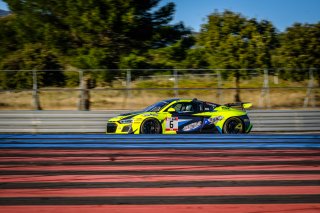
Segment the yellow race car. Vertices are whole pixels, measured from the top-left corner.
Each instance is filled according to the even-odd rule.
[[[250,103],[232,103],[223,105],[202,101],[195,99],[171,99],[158,102],[140,111],[123,114],[110,119],[107,123],[106,132],[108,134],[181,134],[192,133],[192,134],[201,133],[239,134],[249,133],[253,127],[245,110],[253,105]]]

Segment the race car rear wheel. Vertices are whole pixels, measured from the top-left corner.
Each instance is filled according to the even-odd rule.
[[[244,125],[241,119],[236,117],[230,117],[225,123],[223,129],[223,133],[228,134],[240,134],[244,133]]]
[[[142,124],[141,123],[140,132],[142,134],[161,134],[162,131],[160,122],[158,120],[151,118],[147,118],[149,119],[144,120]]]

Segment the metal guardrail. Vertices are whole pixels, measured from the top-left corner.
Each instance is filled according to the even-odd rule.
[[[320,111],[288,110],[257,110],[253,111],[248,111],[249,117],[254,126],[252,130],[254,132],[307,132],[320,131]]]
[[[117,111],[0,111],[0,133],[104,133],[107,119],[128,111]],[[254,132],[320,132],[320,111],[267,110],[253,110],[248,112],[250,118],[254,126],[252,130]]]

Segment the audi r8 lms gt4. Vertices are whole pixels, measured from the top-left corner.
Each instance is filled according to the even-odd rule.
[[[123,114],[110,119],[107,123],[106,133],[109,134],[113,133],[120,134],[164,134],[209,133],[232,134],[243,134],[248,133],[252,130],[252,125],[245,110],[253,105],[250,103],[233,103],[222,105],[195,99],[168,99],[156,103],[140,111]]]

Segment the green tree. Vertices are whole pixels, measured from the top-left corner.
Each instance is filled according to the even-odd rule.
[[[273,63],[275,67],[288,68],[280,73],[280,77],[297,81],[301,81],[308,78],[308,68],[320,68],[320,22],[316,24],[302,24],[296,23],[291,27],[287,28],[285,32],[280,35],[280,46],[275,52],[273,59]],[[320,86],[320,73],[317,69],[319,84]]]
[[[259,22],[255,19],[248,19],[240,14],[229,11],[225,11],[222,13],[217,12],[217,11],[208,16],[208,23],[202,25],[201,31],[198,36],[195,48],[198,51],[204,53],[203,57],[205,58],[209,68],[226,69],[236,69],[233,73],[235,80],[236,93],[235,96],[235,101],[240,101],[240,92],[239,88],[240,84],[240,78],[243,76],[247,76],[248,72],[239,69],[271,68],[271,51],[276,47],[277,41],[276,31],[271,22],[263,20]],[[189,55],[194,57],[194,54]],[[196,52],[194,49],[192,52]]]
[[[188,52],[189,49],[193,46],[195,41],[193,36],[189,36],[183,38],[175,43],[169,46],[152,50],[149,51],[150,62],[152,67],[155,68],[162,68],[171,69],[173,68],[180,69],[185,67],[183,63],[187,56]]]
[[[183,63],[187,56],[188,51],[194,43],[194,36],[186,36],[174,43],[175,44],[170,45],[160,48],[154,49],[150,49],[144,53],[140,53],[136,51],[128,56],[127,57],[123,57],[120,63],[120,69],[140,69],[134,71],[132,77],[133,79],[139,76],[144,75],[144,76],[154,74],[159,71],[156,69],[177,69],[185,67]],[[154,69],[153,73],[143,69]],[[171,71],[166,71],[169,73]],[[160,72],[163,73],[163,70]]]
[[[1,74],[1,84],[2,88],[7,89],[11,89],[16,88],[21,89],[32,88],[33,79],[31,71],[22,71],[25,70],[40,70],[37,74],[37,80],[39,86],[59,86],[64,85],[64,76],[61,70],[62,66],[60,64],[57,56],[54,51],[50,50],[41,44],[26,44],[23,49],[15,51],[2,60],[0,66],[0,70],[15,70],[13,71],[3,71]],[[46,71],[41,71],[42,70],[48,70]],[[55,70],[57,71],[50,71]]]
[[[18,50],[22,46],[20,41],[16,36],[16,31],[14,27],[14,23],[16,19],[16,15],[9,15],[4,17],[0,17],[0,62],[4,57],[5,59],[6,55],[14,51]]]
[[[197,69],[207,69],[209,66],[208,60],[204,57],[206,53],[206,50],[203,48],[192,48],[187,51],[186,59],[183,62],[183,64],[184,68]]]
[[[48,1],[36,0],[6,0],[10,9],[17,17],[15,25],[19,30],[18,33],[21,39],[25,43],[38,43],[39,41],[48,47],[57,50],[63,57],[65,65],[66,63],[81,69],[114,69],[119,68],[119,64],[123,57],[128,57],[133,53],[141,55],[150,49],[155,49],[165,47],[176,42],[189,32],[181,23],[175,24],[171,24],[175,10],[175,6],[172,2],[158,8],[159,0],[137,0],[133,1],[121,0],[67,0],[63,1],[57,0]],[[100,77],[109,81],[113,79],[109,72],[108,74]]]

